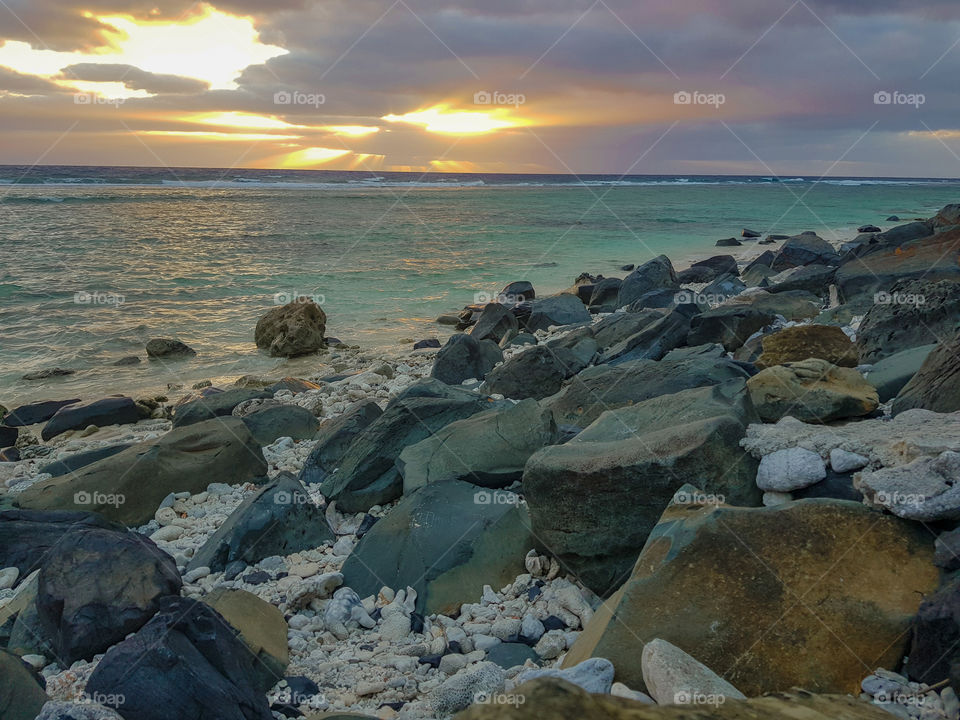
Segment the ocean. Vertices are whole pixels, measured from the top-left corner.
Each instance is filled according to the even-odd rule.
[[[623,277],[620,267],[666,253],[679,269],[695,259],[728,252],[746,257],[758,251],[754,240],[738,248],[715,248],[717,239],[740,235],[742,228],[787,235],[812,230],[831,242],[851,239],[861,224],[894,225],[885,218],[895,214],[905,221],[934,215],[943,205],[960,201],[960,181],[935,179],[688,176],[521,175],[175,168],[0,166],[0,403],[164,390],[168,383],[231,382],[245,373],[274,377],[309,373],[322,359],[270,359],[252,344],[257,318],[278,302],[301,295],[314,296],[327,313],[327,333],[349,344],[377,350],[451,333],[433,321],[515,280],[530,279],[540,295],[567,288],[581,272]],[[144,343],[152,337],[177,337],[197,350],[197,357],[170,364],[145,361]],[[77,370],[73,376],[36,381],[22,380],[24,374],[53,367]],[[127,355],[141,355],[141,364],[116,368],[112,363]]]

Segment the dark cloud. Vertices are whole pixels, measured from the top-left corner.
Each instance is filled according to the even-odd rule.
[[[79,63],[65,67],[61,72],[62,79],[92,82],[121,82],[130,90],[143,90],[152,94],[195,94],[208,89],[209,83],[196,79],[173,75],[152,73],[130,65],[120,64]]]
[[[21,73],[6,67],[0,66],[0,92],[7,92],[25,95],[42,95],[63,92],[62,88],[52,81],[37,76]]]

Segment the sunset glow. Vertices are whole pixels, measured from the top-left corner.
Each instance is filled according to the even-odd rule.
[[[510,117],[507,109],[499,108],[488,111],[451,110],[445,105],[438,105],[433,107],[400,115],[391,114],[383,117],[384,121],[422,126],[427,132],[464,135],[486,133],[508,128],[529,124],[521,119]]]

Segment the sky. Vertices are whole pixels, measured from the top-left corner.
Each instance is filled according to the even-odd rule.
[[[130,165],[137,166],[468,172],[960,177],[960,16],[956,0],[377,0],[216,0],[212,3],[159,0],[0,0],[0,164]]]

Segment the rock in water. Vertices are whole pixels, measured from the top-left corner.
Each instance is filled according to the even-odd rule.
[[[960,328],[960,282],[952,281],[933,282],[924,280],[910,280],[895,283],[888,293],[878,293],[875,297],[875,303],[862,320],[857,333],[857,342],[863,363],[873,363],[883,358],[907,349],[940,342],[955,335]]]
[[[920,408],[941,413],[949,413],[960,410],[960,333],[931,350],[919,370],[901,390],[894,400],[892,410],[895,415],[911,408]]]
[[[136,533],[98,528],[87,528],[66,533],[42,560],[36,606],[41,627],[55,649],[58,657],[69,663],[82,659],[91,659],[145,624],[159,608],[162,598],[180,594],[181,580],[174,560],[147,538]]]
[[[245,389],[233,389],[222,392],[213,392],[179,406],[175,410],[173,423],[175,427],[181,427],[217,417],[230,416],[234,408],[244,402],[255,399],[271,398],[274,394],[265,390]]]
[[[503,353],[493,339],[476,339],[471,335],[460,333],[452,336],[437,354],[432,371],[430,376],[449,385],[459,385],[464,381],[470,379],[482,380],[503,357]]]
[[[302,484],[291,473],[282,473],[247,497],[197,552],[188,565],[189,570],[207,566],[213,571],[223,570],[229,563],[239,560],[251,565],[268,556],[277,555],[285,556],[301,550],[316,548],[335,538],[323,512],[309,497]]]
[[[486,584],[500,588],[514,581],[517,575],[524,572],[524,555],[532,545],[526,509],[517,495],[503,491],[490,490],[459,481],[429,483],[403,499],[363,537],[343,566],[344,583],[362,596],[378,593],[384,585],[399,588],[412,587],[417,591],[416,610],[420,614],[453,613],[463,603],[476,601]]]
[[[58,401],[45,401],[19,406],[3,416],[2,423],[9,427],[22,427],[46,421],[53,417],[57,411],[64,407],[80,402],[80,398]]]
[[[395,463],[404,448],[425,439],[450,423],[498,406],[490,398],[431,379],[414,383],[390,401],[382,415],[357,435],[342,458],[336,471],[322,482],[321,491],[327,500],[336,500],[338,508],[346,512],[364,512],[373,506],[394,500],[402,495],[402,480]]]
[[[268,351],[271,357],[293,357],[316,352],[325,347],[324,337],[326,316],[319,305],[303,297],[285,305],[271,309],[258,320],[255,330],[254,337],[257,347]]]
[[[59,409],[41,431],[41,437],[46,441],[69,430],[83,429],[90,425],[101,427],[109,425],[136,423],[140,418],[135,402],[129,397],[118,396],[105,398],[94,402],[73,404]]]
[[[527,399],[508,409],[487,411],[447,425],[432,436],[404,449],[397,460],[397,466],[403,478],[404,495],[430,482],[457,479],[492,488],[502,488],[521,478],[525,463],[535,451],[556,441],[557,431],[551,412],[540,408],[536,401]]]
[[[196,351],[184,343],[176,339],[157,338],[149,340],[145,347],[148,357],[153,358],[172,358],[192,356],[196,355]]]
[[[465,711],[455,716],[456,720],[738,720],[890,720],[891,715],[887,710],[848,696],[821,696],[802,691],[746,700],[728,700],[711,704],[692,704],[682,707],[656,707],[636,700],[604,694],[590,694],[576,686],[556,678],[543,678],[522,684],[509,692],[500,701],[494,696],[487,702],[473,704]]]
[[[523,477],[523,491],[529,507],[534,535],[592,590],[603,595],[621,585],[665,507],[684,483],[697,483],[716,501],[760,505],[760,494],[755,484],[757,463],[738,446],[748,424],[757,421],[742,378],[717,386],[692,389],[659,397],[605,413],[570,442],[541,450],[529,459]]]
[[[764,336],[762,342],[763,352],[756,362],[758,369],[814,358],[826,360],[832,364],[844,367],[856,367],[859,363],[857,348],[840,327],[816,324],[795,326]]]
[[[788,415],[806,422],[825,423],[833,420],[868,415],[878,408],[879,400],[876,390],[856,369],[837,367],[824,360],[812,359],[767,368],[751,378],[747,382],[753,402],[760,417],[764,422],[775,422]]]
[[[661,638],[692,654],[750,697],[800,686],[816,692],[853,692],[864,675],[864,666],[896,667],[908,641],[906,631],[922,597],[937,588],[939,574],[933,564],[933,537],[921,526],[877,513],[857,503],[833,500],[802,500],[767,508],[671,505],[650,536],[628,582],[599,610],[563,661],[566,667],[596,655],[613,661],[618,680],[637,690],[646,687],[636,660],[644,638]],[[802,593],[801,609],[797,608],[797,592]]]
[[[253,669],[259,680],[258,688],[265,693],[276,684],[286,671],[289,662],[288,627],[283,615],[278,608],[253,594],[242,590],[232,590],[220,587],[203,597],[203,602],[209,605],[233,627],[239,631],[241,639],[255,657]]]
[[[34,720],[48,699],[43,682],[27,665],[19,656],[5,649],[0,648],[0,708],[0,716],[5,720]]]
[[[241,418],[224,417],[175,429],[158,439],[139,443],[113,456],[91,464],[72,474],[38,482],[17,495],[15,501],[20,508],[40,510],[91,510],[130,526],[139,526],[150,521],[163,499],[172,492],[200,493],[211,483],[242,483],[265,475],[267,470],[260,448]]]
[[[647,643],[643,649],[641,662],[644,681],[651,696],[659,705],[682,704],[691,704],[697,696],[710,696],[726,700],[742,700],[747,698],[730,683],[720,677],[705,665],[670,643],[660,639],[654,639]]]
[[[679,290],[679,281],[676,273],[668,257],[664,255],[660,255],[637,268],[624,279],[622,284],[617,302],[618,307],[629,305],[648,293],[660,290],[674,291]]]
[[[117,708],[126,720],[168,720],[172,718],[203,718],[207,720],[273,720],[266,696],[257,689],[260,683],[253,668],[254,657],[225,619],[209,606],[201,602],[185,598],[167,598],[154,617],[134,635],[111,648],[97,666],[86,685],[86,693],[118,698]]]
[[[353,405],[340,415],[323,422],[317,434],[316,442],[301,471],[299,478],[304,484],[319,483],[326,479],[336,468],[341,459],[356,436],[378,418],[383,412],[374,400],[363,400]]]

